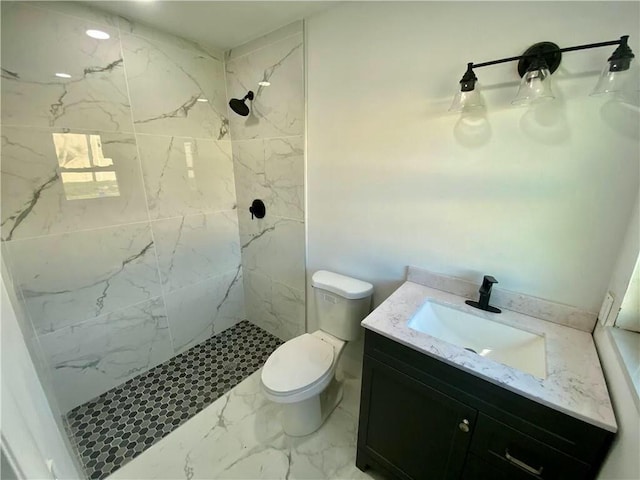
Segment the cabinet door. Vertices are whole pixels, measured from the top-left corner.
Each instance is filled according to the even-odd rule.
[[[365,355],[363,370],[363,382],[358,445],[367,455],[400,478],[415,479],[457,479],[461,475],[475,422],[477,411],[408,376]]]

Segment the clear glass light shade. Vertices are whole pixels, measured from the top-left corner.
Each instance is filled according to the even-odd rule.
[[[630,81],[633,76],[634,72],[632,68],[628,68],[625,70],[615,71],[611,71],[612,69],[611,62],[608,61],[605,66],[594,89],[590,94],[592,96],[623,91],[632,85]]]
[[[472,91],[458,91],[455,96],[448,112],[459,112],[484,108],[485,104],[477,85]]]
[[[539,103],[556,98],[551,89],[551,75],[548,68],[541,68],[527,71],[522,78],[519,89],[515,98],[512,102],[513,105],[525,105]]]

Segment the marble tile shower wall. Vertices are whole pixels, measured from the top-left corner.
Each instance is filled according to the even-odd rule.
[[[255,93],[249,117],[241,117],[230,111],[230,120],[244,278],[245,301],[247,317],[253,323],[285,341],[305,332],[304,153],[304,91],[302,22],[297,22],[226,53],[227,90],[229,97],[243,97],[249,89]],[[262,219],[252,219],[248,209],[254,199],[262,199],[266,206],[266,216]],[[269,81],[270,86],[259,86],[258,81]]]
[[[71,3],[2,3],[1,164],[3,249],[20,297],[50,366],[60,406],[66,411],[143,372],[244,319],[244,297],[234,175],[228,122],[223,56],[180,39]],[[109,40],[95,40],[84,33],[91,27],[110,33]],[[55,72],[69,73],[70,79],[56,78]]]

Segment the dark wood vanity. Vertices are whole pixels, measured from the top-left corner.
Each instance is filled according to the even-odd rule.
[[[362,471],[371,468],[381,471],[386,477],[401,479],[510,479],[578,480],[595,478],[614,437],[613,433],[526,398],[418,351],[391,340],[370,330],[366,330],[356,464]]]

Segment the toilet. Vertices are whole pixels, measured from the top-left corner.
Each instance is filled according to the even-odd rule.
[[[301,335],[288,341],[279,347],[270,355],[262,369],[261,380],[263,390],[267,399],[282,405],[282,422],[285,433],[292,436],[303,436],[312,433],[321,426],[342,399],[342,382],[336,378],[336,370],[339,360],[347,342],[355,340],[360,336],[360,323],[370,312],[373,284],[328,271],[320,270],[313,274],[312,279],[319,330]]]

